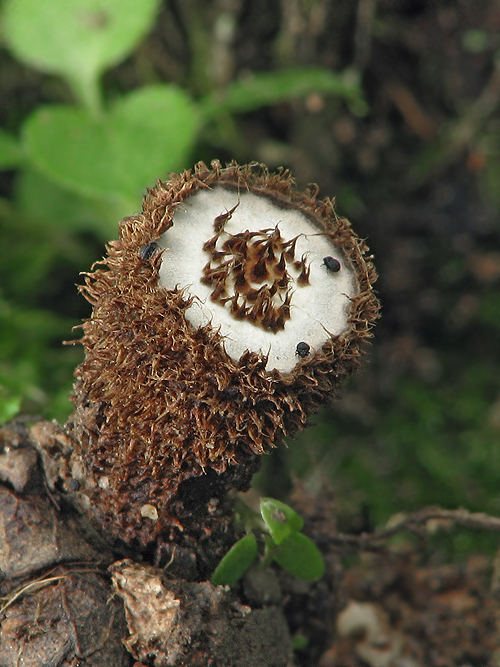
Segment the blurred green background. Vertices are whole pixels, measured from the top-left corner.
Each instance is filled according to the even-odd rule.
[[[314,490],[328,484],[335,489],[340,528],[353,531],[371,530],[395,514],[431,504],[500,513],[500,134],[500,1],[467,2],[400,0],[207,0],[3,0],[0,4],[0,418],[1,422],[23,413],[64,421],[69,414],[72,371],[82,358],[81,348],[60,343],[79,337],[72,330],[90,310],[76,288],[80,275],[104,255],[104,242],[117,236],[117,220],[140,209],[142,196],[155,180],[204,160],[264,161],[270,168],[289,166],[301,186],[317,182],[322,196],[336,196],[338,212],[352,219],[357,232],[368,239],[380,274],[378,290],[384,309],[365,371],[347,383],[342,400],[317,416],[316,424],[268,458],[258,484],[273,480],[271,495],[286,497],[296,476]],[[489,538],[461,532],[452,545],[456,552],[487,545]]]

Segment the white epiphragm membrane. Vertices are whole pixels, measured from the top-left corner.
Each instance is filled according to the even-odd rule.
[[[221,332],[227,352],[236,362],[246,350],[268,355],[267,370],[276,369],[284,373],[290,372],[301,359],[296,352],[298,342],[306,342],[310,347],[310,355],[321,348],[331,334],[338,335],[346,330],[350,299],[356,292],[355,274],[342,252],[300,211],[290,208],[280,208],[272,198],[248,192],[240,193],[218,186],[211,189],[201,190],[180,204],[175,212],[172,227],[160,237],[159,244],[163,251],[160,273],[160,284],[170,290],[178,286],[197,298],[186,312],[186,317],[194,327],[210,325]],[[214,236],[214,220],[238,205],[224,226],[224,231],[234,235],[241,232],[278,228],[285,241],[298,237],[295,248],[295,259],[305,256],[310,272],[308,285],[291,284],[290,316],[283,329],[274,333],[245,320],[235,319],[228,307],[211,300],[212,287],[202,283],[203,269],[211,259],[203,244]],[[341,266],[340,272],[331,272],[324,264],[323,259],[329,256],[339,259]]]

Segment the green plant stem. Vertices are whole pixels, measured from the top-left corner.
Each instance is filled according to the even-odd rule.
[[[265,544],[264,553],[259,566],[260,569],[263,569],[269,566],[274,559],[274,557],[280,548],[274,541],[270,535],[264,535]]]
[[[89,113],[94,119],[98,119],[102,117],[104,113],[104,103],[100,84],[99,77],[92,72],[88,77],[76,76],[69,79],[69,83],[77,100]]]

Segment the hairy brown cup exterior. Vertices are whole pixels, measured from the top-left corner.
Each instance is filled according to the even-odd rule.
[[[288,171],[270,172],[261,165],[222,167],[215,161],[209,169],[204,163],[158,184],[146,195],[142,212],[120,222],[120,239],[109,244],[107,257],[87,277],[82,291],[93,307],[92,317],[83,324],[85,359],[77,369],[74,390],[75,414],[67,425],[76,443],[74,472],[97,520],[116,537],[145,546],[160,536],[173,541],[182,533],[209,533],[216,515],[214,499],[221,499],[229,489],[246,489],[257,466],[258,455],[305,426],[309,415],[336,395],[340,382],[358,368],[362,351],[378,313],[378,302],[372,289],[376,276],[366,245],[353,233],[349,222],[337,216],[331,199],[316,200],[316,191],[298,192]],[[347,329],[341,335],[328,337],[321,350],[307,358],[297,357],[297,364],[289,374],[266,370],[266,357],[249,351],[236,362],[225,352],[220,333],[209,325],[195,329],[184,315],[192,299],[182,285],[170,291],[158,285],[162,253],[149,246],[171,227],[176,207],[199,190],[216,186],[263,195],[282,207],[298,209],[338,246],[356,275],[357,291],[350,301]]]

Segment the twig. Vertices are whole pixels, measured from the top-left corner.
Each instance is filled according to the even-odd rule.
[[[448,128],[442,131],[440,141],[440,150],[430,162],[424,173],[416,172],[410,176],[409,183],[410,191],[419,187],[431,177],[437,177],[447,169],[462,152],[470,149],[473,145],[482,129],[492,116],[497,113],[500,106],[500,59],[496,59],[493,72],[478,98],[469,107],[466,111],[461,113],[460,118],[453,122],[450,122]]]
[[[472,513],[464,509],[446,510],[436,507],[429,507],[418,511],[406,517],[394,526],[369,533],[364,533],[358,536],[339,534],[326,537],[325,541],[333,545],[355,548],[361,550],[380,550],[382,545],[378,544],[403,531],[409,531],[418,535],[421,539],[425,539],[428,530],[425,524],[432,520],[444,521],[458,524],[472,528],[500,532],[500,518],[483,513]]]
[[[355,47],[355,52],[352,64],[353,68],[361,73],[365,70],[370,58],[373,26],[375,20],[376,10],[376,0],[360,0],[358,4],[354,41]]]

